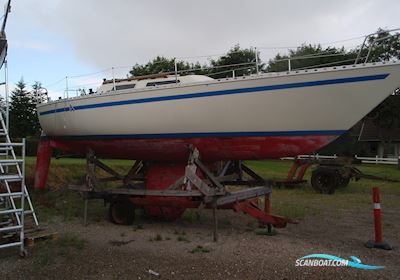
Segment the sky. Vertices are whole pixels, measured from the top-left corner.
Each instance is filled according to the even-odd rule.
[[[294,47],[306,43],[354,47],[362,41],[359,37],[376,31],[379,27],[392,29],[400,27],[398,16],[400,0],[337,0],[333,1],[317,0],[276,0],[203,0],[199,1],[185,0],[107,0],[13,0],[6,31],[9,43],[8,62],[10,88],[22,77],[28,86],[39,80],[49,91],[53,97],[61,96],[66,86],[66,75],[69,89],[81,87],[97,87],[103,78],[112,78],[111,67],[115,67],[114,72],[115,77],[125,77],[132,65],[145,63],[158,55],[181,58],[190,57],[189,62],[205,59],[211,55],[225,53],[236,44],[246,48],[251,47],[260,47],[262,61],[266,61],[277,53],[286,53],[285,47]]]

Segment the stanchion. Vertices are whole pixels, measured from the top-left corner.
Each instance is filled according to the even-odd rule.
[[[379,187],[373,187],[372,191],[373,191],[374,214],[375,240],[370,240],[366,242],[365,246],[369,248],[377,248],[382,249],[389,250],[393,249],[391,245],[386,242],[383,241],[382,234],[381,212],[380,199],[380,192]]]

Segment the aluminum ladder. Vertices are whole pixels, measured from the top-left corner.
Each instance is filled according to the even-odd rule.
[[[25,215],[31,215],[33,219],[35,226],[38,227],[38,221],[27,189],[25,183],[25,139],[20,143],[12,143],[8,131],[2,111],[0,114],[0,139],[4,139],[0,143],[0,231],[0,248],[19,247],[21,256],[26,256],[26,251],[24,247],[25,220]],[[21,148],[21,157],[17,157],[14,148]],[[26,203],[29,209],[26,209],[25,205]],[[19,185],[18,191],[16,185]]]

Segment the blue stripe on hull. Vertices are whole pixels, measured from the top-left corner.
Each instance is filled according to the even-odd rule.
[[[375,75],[364,76],[335,79],[303,82],[275,85],[248,88],[244,88],[225,90],[204,92],[157,97],[138,99],[118,101],[94,104],[74,106],[73,108],[67,107],[41,112],[40,115],[45,115],[62,112],[73,110],[80,110],[124,105],[145,103],[165,101],[205,97],[227,95],[246,93],[277,90],[287,89],[308,87],[328,85],[350,83],[369,81],[378,80],[382,80],[389,76],[389,74],[379,74]]]
[[[293,136],[291,137],[300,136],[337,136],[343,134],[347,130],[318,130],[316,131],[287,131],[265,132],[212,132],[190,133],[174,133],[152,134],[126,134],[104,135],[87,135],[65,136],[58,136],[55,138],[68,139],[80,140],[97,139],[154,139],[177,138],[199,138],[222,137],[278,137]]]

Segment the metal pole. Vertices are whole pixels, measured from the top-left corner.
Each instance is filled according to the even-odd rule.
[[[23,162],[22,163],[22,170],[21,189],[21,216],[20,220],[21,224],[20,235],[20,243],[21,241],[20,248],[20,254],[21,256],[25,256],[24,245],[24,230],[25,202],[25,160],[24,162],[25,156],[25,148],[26,142],[24,137],[22,140],[22,152],[21,150]]]
[[[235,78],[235,70],[232,70],[232,77]]]
[[[382,234],[381,210],[380,199],[380,191],[379,187],[373,187],[372,189],[374,208],[374,223],[375,239],[373,240],[369,240],[365,245],[366,247],[371,248],[376,248],[388,250],[392,250],[394,248],[388,243],[383,241]]]
[[[256,46],[255,48],[255,62],[256,70],[256,74],[259,75],[259,68],[258,53]]]
[[[400,169],[400,155],[398,158],[398,169]]]
[[[6,127],[8,134],[9,132],[9,94],[8,77],[8,63],[6,59],[4,63],[5,67],[5,97],[6,115]],[[8,150],[7,153],[8,155]]]
[[[291,61],[289,57],[288,60],[288,71],[291,71]]]
[[[174,64],[175,78],[175,82],[178,83],[177,74],[178,68],[176,58],[174,60]]]
[[[216,214],[217,208],[217,204],[215,200],[213,203],[213,221],[214,225],[213,230],[213,241],[216,242],[218,241],[218,229],[217,212]]]
[[[89,199],[85,198],[84,205],[84,225],[86,228],[87,224],[87,220],[88,204],[88,200]]]
[[[354,64],[357,64],[358,60],[361,58],[361,54],[367,39],[370,35],[366,36],[365,37],[363,43],[361,46],[360,51],[359,51],[356,59]]]
[[[4,63],[5,69],[5,95],[6,117],[6,126],[7,134],[10,135],[9,124],[9,95],[8,76],[8,63],[6,59]],[[7,148],[6,153],[6,157],[4,158],[8,159],[9,154],[9,150]],[[7,164],[6,168],[6,172],[8,173],[9,167]]]
[[[67,98],[68,98],[68,77],[67,76],[65,77],[66,81],[66,91],[65,89],[66,95],[65,93],[64,98],[65,98],[65,94]]]
[[[113,89],[115,92],[116,88],[115,81],[115,76],[114,67],[112,67],[112,71],[113,83]]]
[[[381,215],[380,196],[380,191],[378,187],[373,187],[373,193],[374,213],[374,222],[375,238],[375,242],[377,243],[381,243],[382,241],[382,230]]]
[[[367,63],[369,57],[372,49],[376,42],[376,38],[372,43],[371,46],[370,46],[366,57],[364,63]]]

